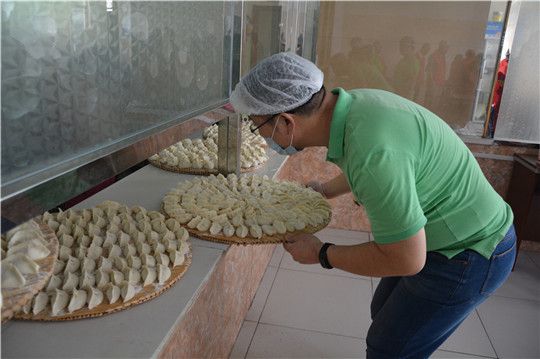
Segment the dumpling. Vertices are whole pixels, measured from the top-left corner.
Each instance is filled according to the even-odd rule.
[[[137,253],[136,247],[132,244],[126,244],[121,247],[124,256],[127,257],[136,255]]]
[[[96,221],[94,221],[95,225],[100,228],[102,228],[106,226],[107,224],[107,219],[106,221],[102,216],[98,217]]]
[[[141,268],[142,263],[141,258],[137,256],[132,255],[128,257],[127,262],[130,267],[137,269]]]
[[[107,231],[105,237],[105,239],[102,246],[105,248],[111,247],[113,244],[117,243],[117,238],[116,234],[109,231]]]
[[[276,234],[276,231],[274,227],[270,224],[263,224],[261,227],[264,234],[269,235],[267,236],[272,236]]]
[[[174,268],[175,267],[181,265],[184,263],[185,257],[180,251],[171,251],[169,255],[170,260]]]
[[[87,227],[87,230],[88,236],[100,235],[101,231],[101,229],[96,225],[92,223],[89,223]]]
[[[158,218],[151,220],[151,222],[153,230],[160,234],[163,233],[168,230],[166,225],[163,221],[162,219]]]
[[[249,232],[251,236],[258,239],[262,237],[262,228],[258,225],[253,225],[249,227]]]
[[[66,265],[64,261],[60,260],[57,259],[54,263],[53,268],[53,274],[57,274],[61,273],[64,269],[65,265]]]
[[[241,225],[236,228],[236,236],[241,238],[245,238],[248,234],[249,232],[248,228],[244,225]]]
[[[115,257],[114,260],[114,265],[118,270],[123,271],[127,268],[129,268],[128,264],[126,259],[122,257]]]
[[[46,257],[50,254],[50,250],[43,244],[43,240],[39,239],[33,239],[27,242],[20,243],[10,248],[8,248],[7,253],[8,256],[14,253],[20,253],[25,254],[33,260],[37,260],[42,259]]]
[[[146,286],[155,282],[157,278],[157,272],[155,267],[150,267],[144,266],[141,272],[142,276],[143,284],[143,286]]]
[[[57,236],[59,236],[63,234],[71,234],[71,230],[70,226],[66,225],[62,223],[59,227],[57,231],[56,232]]]
[[[72,294],[71,298],[68,305],[68,312],[71,313],[82,308],[86,304],[87,300],[87,292],[84,290],[79,290],[75,289]]]
[[[80,265],[80,261],[78,258],[71,256],[70,255],[66,262],[64,272],[67,273],[73,273],[77,271],[78,268],[79,270]]]
[[[75,238],[79,238],[85,235],[85,231],[82,226],[76,225],[73,231],[73,237]]]
[[[138,223],[139,230],[144,233],[153,231],[152,230],[152,226],[150,222],[142,222],[142,221]]]
[[[226,222],[223,227],[223,234],[227,237],[232,237],[235,233],[235,229],[230,222]]]
[[[49,280],[46,288],[46,292],[50,292],[61,287],[63,282],[62,278],[59,276],[53,274],[50,278]]]
[[[102,289],[110,283],[110,279],[109,272],[106,271],[102,269],[99,269],[96,273],[95,280],[96,278],[95,284],[98,289]]]
[[[164,241],[164,243],[163,243],[167,252],[168,252],[172,251],[177,250],[178,246],[178,242],[175,240],[167,240],[169,241]]]
[[[196,228],[198,225],[200,221],[201,223],[202,218],[199,216],[197,216],[193,218],[188,222],[187,226],[192,229]]]
[[[2,269],[1,278],[2,288],[19,288],[25,285],[26,281],[24,277],[20,272],[13,264],[9,263],[2,262],[1,269]]]
[[[124,276],[124,280],[125,280],[132,284],[136,284],[140,282],[141,276],[140,272],[136,269],[132,268],[126,268],[123,272]]]
[[[75,289],[79,283],[79,277],[77,274],[73,273],[67,273],[67,274],[64,279],[64,283],[62,287],[62,291],[70,292]]]
[[[51,305],[52,309],[51,312],[53,316],[59,315],[64,308],[68,305],[69,299],[69,294],[64,291],[59,289],[55,289],[51,294],[51,299],[50,297]]]
[[[110,275],[111,279],[111,282],[116,285],[120,285],[124,280],[124,276],[122,272],[117,270],[113,270]]]
[[[83,236],[78,238],[77,241],[78,244],[83,247],[87,247],[89,246],[91,242],[91,238],[87,235],[83,235]]]
[[[114,258],[122,255],[122,251],[120,247],[118,245],[114,244],[109,250],[108,258],[110,259],[114,259]]]
[[[72,249],[63,245],[62,244],[59,248],[59,251],[58,258],[62,260],[68,260],[72,253]]]
[[[287,231],[287,230],[284,223],[283,222],[279,220],[275,220],[273,223],[273,226],[277,233],[281,234],[285,234]]]
[[[152,248],[155,254],[156,253],[164,253],[166,249],[164,245],[165,244],[163,244],[159,242],[154,242],[153,246],[152,244]]]
[[[130,283],[126,281],[124,281],[120,286],[121,291],[121,295],[123,299],[123,303],[128,301],[134,297],[136,293],[135,287]]]
[[[144,266],[155,267],[156,263],[155,258],[152,256],[148,254],[144,254],[146,255],[142,255],[141,258],[142,264],[146,265]]]
[[[109,259],[103,256],[101,256],[98,260],[99,271],[100,270],[101,270],[108,273],[109,272],[113,269],[113,262]]]
[[[142,242],[137,244],[137,249],[139,256],[141,256],[145,254],[149,254],[151,252],[151,248],[149,244],[147,243],[142,243]]]
[[[110,305],[116,302],[117,302],[120,297],[121,293],[121,291],[119,287],[115,285],[111,284],[109,284],[106,288],[106,295]]]
[[[171,241],[176,240],[176,236],[175,236],[174,232],[170,231],[171,230],[166,230],[162,235],[162,240],[165,241]]]
[[[14,265],[19,271],[22,275],[29,274],[35,274],[39,272],[39,265],[34,261],[24,254],[19,253],[12,256],[7,257],[5,261]]]
[[[211,221],[207,218],[203,218],[198,224],[196,228],[198,229],[196,230],[203,232],[207,232],[209,229],[211,225]]]
[[[166,266],[168,266],[170,261],[169,257],[165,254],[163,253],[159,253],[155,255],[156,263],[159,264]]]
[[[148,217],[152,220],[157,219],[161,219],[159,220],[163,221],[165,220],[165,216],[161,213],[157,211],[148,211],[147,213]]]
[[[121,231],[118,236],[119,240],[118,242],[120,246],[123,246],[129,244],[130,240],[130,236],[126,233]]]
[[[74,239],[71,235],[65,234],[64,234],[60,236],[60,243],[61,245],[69,248],[73,246],[74,240]]]
[[[96,260],[101,256],[103,252],[103,248],[94,245],[90,245],[92,246],[88,247],[87,256],[95,260]]]
[[[103,237],[102,237],[98,235],[94,235],[91,242],[91,246],[102,247],[104,241]]]
[[[163,284],[169,279],[171,275],[171,271],[169,267],[160,264],[157,266],[158,278],[158,282],[159,284]]]
[[[94,308],[103,302],[103,295],[102,291],[96,288],[92,287],[88,289],[87,288],[88,302],[88,307],[90,310]]]
[[[187,242],[180,242],[179,250],[182,254],[187,255],[185,254],[189,253],[189,246]]]
[[[211,235],[218,235],[222,230],[223,229],[220,223],[214,221],[210,227],[209,231]]]
[[[53,219],[51,219],[46,222],[49,227],[54,231],[56,232],[58,229],[60,225],[60,223]]]
[[[174,232],[180,229],[181,227],[179,223],[174,219],[172,218],[170,218],[165,221],[166,228],[167,227],[170,231]]]
[[[299,221],[295,221],[293,224],[295,228],[295,230],[300,231],[304,230],[306,226],[306,224],[302,221],[298,220]]]
[[[33,315],[37,315],[43,311],[46,307],[49,302],[49,296],[47,293],[43,292],[39,292],[33,299],[32,310]]]
[[[83,289],[87,289],[94,286],[96,282],[96,280],[95,276],[91,273],[87,272],[83,272],[81,275],[80,279],[79,288]]]
[[[180,228],[174,232],[175,234],[175,236],[178,240],[185,241],[189,238],[189,232],[184,228],[182,227]]]
[[[96,263],[94,259],[90,258],[84,258],[80,266],[81,270],[81,272],[93,272],[96,267]]]

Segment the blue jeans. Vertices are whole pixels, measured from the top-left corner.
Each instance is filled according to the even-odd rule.
[[[367,336],[367,359],[408,358],[427,358],[448,338],[473,310],[500,286],[510,274],[516,255],[516,235],[513,225],[497,247],[489,260],[472,250],[467,250],[450,259],[436,252],[428,252],[425,266],[417,275],[406,277],[391,277],[383,278],[375,291],[371,306],[371,314],[373,321]]]

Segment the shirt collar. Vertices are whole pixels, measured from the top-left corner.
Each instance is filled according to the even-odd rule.
[[[352,99],[351,95],[346,92],[343,88],[339,87],[332,90],[332,94],[338,94],[338,98],[334,108],[332,118],[330,130],[330,137],[328,146],[327,161],[335,162],[337,160],[343,157],[344,151],[344,140],[346,119],[349,112]]]

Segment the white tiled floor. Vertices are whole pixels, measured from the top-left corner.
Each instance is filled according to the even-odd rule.
[[[327,271],[317,266],[305,266],[295,263],[282,246],[277,246],[236,342],[230,358],[352,358],[365,357],[365,336],[371,322],[369,308],[373,291],[372,287],[376,287],[378,280],[357,276],[336,270]],[[505,284],[490,298],[473,312],[450,338],[433,354],[432,358],[540,358],[540,253],[521,251],[516,269]],[[327,229],[318,233],[321,240],[344,244],[355,244],[369,241],[370,237],[367,233]]]

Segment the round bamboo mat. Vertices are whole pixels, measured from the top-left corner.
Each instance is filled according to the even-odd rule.
[[[47,243],[46,247],[49,249],[50,253],[47,257],[35,261],[39,266],[39,272],[35,274],[28,274],[24,275],[26,282],[25,286],[18,288],[2,288],[2,306],[1,310],[2,322],[6,321],[12,317],[38,293],[47,283],[53,272],[54,264],[58,255],[59,243],[54,231],[49,227],[40,221],[35,221],[39,226],[39,228],[43,235],[44,239]]]
[[[46,310],[37,315],[29,314],[25,314],[20,312],[15,315],[15,319],[25,320],[46,321],[64,321],[98,317],[123,310],[145,302],[159,295],[174,285],[184,275],[191,264],[192,258],[191,246],[188,243],[189,250],[182,265],[175,267],[171,269],[171,276],[162,286],[156,283],[148,285],[142,288],[142,291],[140,286],[136,289],[140,290],[133,298],[126,302],[123,302],[121,296],[116,303],[108,304],[105,292],[103,303],[92,309],[82,308],[72,313],[67,313],[63,315],[53,316],[50,313],[50,303]]]
[[[209,169],[182,168],[174,166],[170,166],[165,164],[160,163],[159,161],[151,160],[149,159],[150,164],[156,167],[167,171],[174,172],[182,174],[201,175],[206,176],[219,174],[219,171],[216,169],[211,170]],[[253,172],[263,166],[265,162],[262,164],[257,166],[246,168],[241,168],[240,171],[242,173],[249,173]]]

